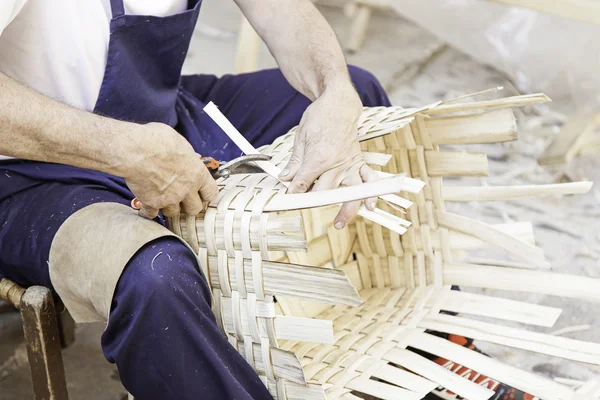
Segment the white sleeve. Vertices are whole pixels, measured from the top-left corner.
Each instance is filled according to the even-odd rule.
[[[0,0],[0,35],[7,26],[8,26],[21,10],[25,4],[29,0]]]

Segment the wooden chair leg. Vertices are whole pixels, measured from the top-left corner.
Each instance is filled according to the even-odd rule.
[[[63,362],[61,353],[60,338],[56,313],[52,293],[47,287],[34,286],[27,289],[20,302],[20,308],[22,316],[25,339],[26,341],[35,400],[67,400],[68,396]]]

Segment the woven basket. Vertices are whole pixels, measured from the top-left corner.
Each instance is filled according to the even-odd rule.
[[[600,345],[475,320],[461,314],[549,327],[556,322],[561,309],[453,290],[450,285],[523,291],[600,301],[600,280],[544,271],[548,266],[542,251],[535,246],[530,223],[491,225],[446,211],[445,201],[477,201],[586,192],[592,185],[586,182],[558,185],[507,187],[453,187],[444,185],[443,177],[484,176],[488,171],[486,154],[441,150],[439,145],[505,142],[517,139],[517,127],[511,107],[547,101],[545,95],[529,95],[490,101],[437,103],[420,109],[384,108],[365,109],[358,125],[366,162],[381,172],[382,180],[351,188],[297,195],[285,194],[286,187],[268,174],[238,175],[218,182],[222,188],[220,198],[198,217],[182,215],[169,221],[169,227],[198,251],[200,263],[209,278],[217,321],[229,340],[258,373],[276,399],[419,399],[440,385],[467,399],[487,399],[494,393],[483,383],[476,384],[413,351],[409,347],[450,360],[543,399],[600,398],[600,383],[593,382],[577,390],[502,363],[428,333],[432,331],[450,333],[600,366]],[[361,209],[361,216],[340,232],[331,227],[340,202],[380,195],[376,212]],[[258,151],[272,156],[271,164],[261,166],[273,175],[288,162],[296,128]],[[465,251],[487,247],[504,250],[513,261],[488,261],[485,266],[459,262]],[[254,151],[230,125],[215,119],[246,153]]]

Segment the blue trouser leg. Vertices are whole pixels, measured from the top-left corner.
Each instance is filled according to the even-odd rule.
[[[252,369],[236,350],[232,348],[218,328],[212,311],[209,287],[196,268],[196,262],[193,253],[175,238],[163,238],[147,244],[129,262],[118,283],[107,328],[102,337],[102,348],[107,359],[117,364],[123,384],[135,397],[141,399],[184,399],[271,399],[269,392]]]

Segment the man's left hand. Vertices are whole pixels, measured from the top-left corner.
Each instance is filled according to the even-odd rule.
[[[299,124],[290,161],[279,177],[284,181],[291,181],[289,193],[303,193],[312,189],[316,191],[332,189],[342,186],[350,186],[377,179],[375,172],[364,163],[357,135],[357,122],[362,110],[362,104],[358,95],[351,84],[347,82],[338,86],[329,86],[306,110]],[[361,201],[344,203],[335,219],[334,226],[341,230],[358,212]],[[375,207],[376,198],[365,199],[365,206],[371,210]]]

